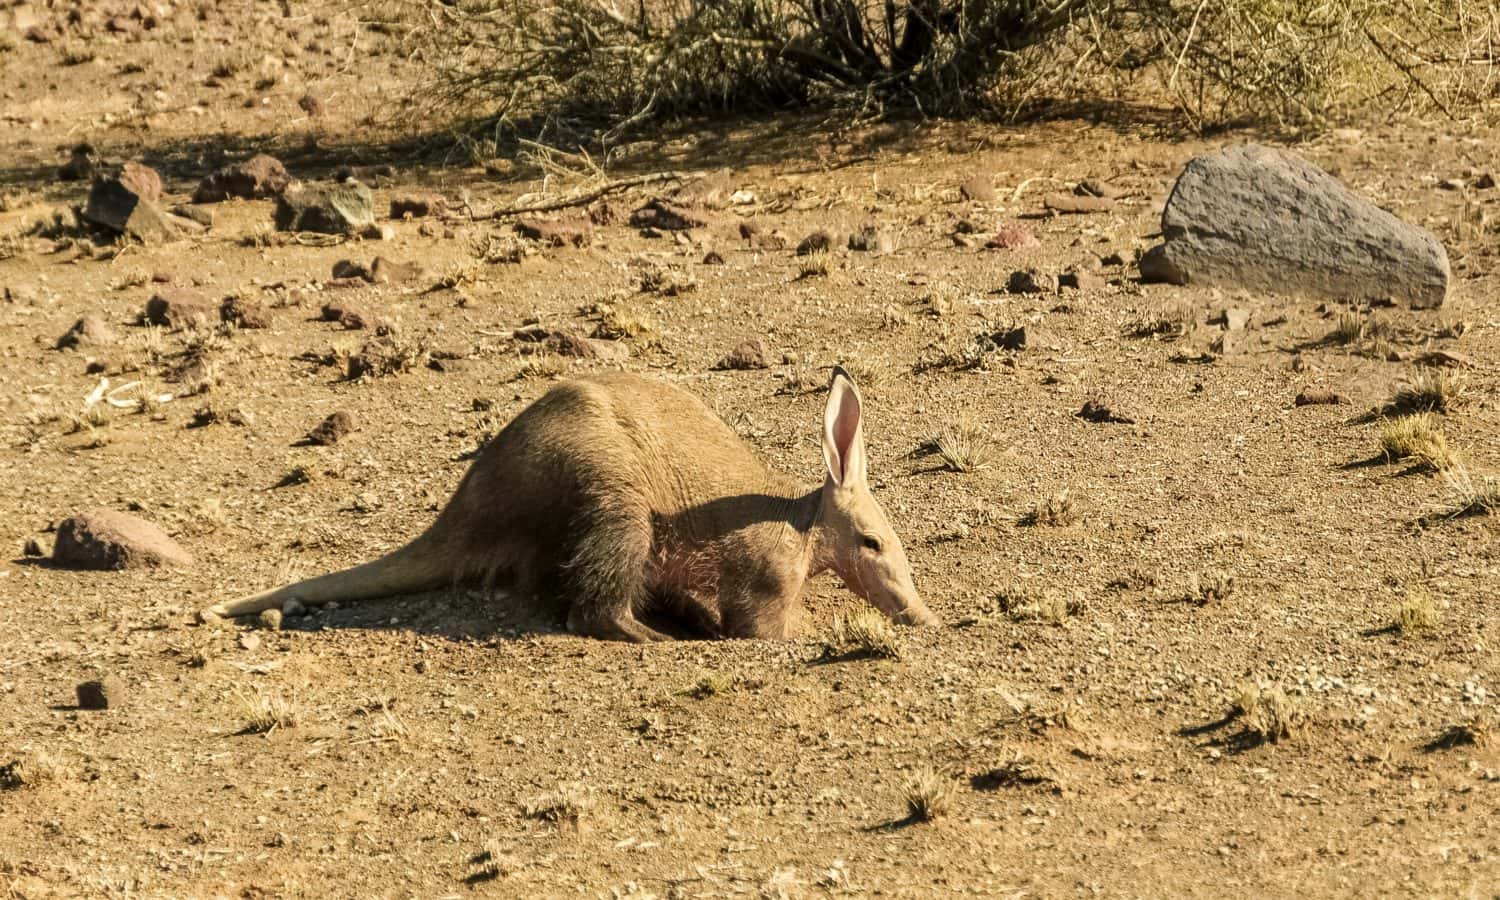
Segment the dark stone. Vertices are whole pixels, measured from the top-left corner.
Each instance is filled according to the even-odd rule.
[[[278,195],[290,185],[292,180],[282,163],[274,157],[264,154],[259,154],[246,160],[225,166],[201,181],[192,198],[194,203],[207,203],[220,202],[231,198],[252,199],[268,199]]]
[[[307,443],[320,446],[327,446],[335,444],[354,429],[353,419],[347,412],[338,411],[331,414],[307,434],[306,439]]]

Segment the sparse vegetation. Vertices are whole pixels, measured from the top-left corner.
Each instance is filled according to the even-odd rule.
[[[798,276],[801,279],[826,276],[830,269],[830,254],[826,251],[815,251],[799,257],[798,262],[799,267]]]
[[[952,811],[955,793],[952,781],[946,774],[936,769],[923,767],[914,772],[903,784],[903,795],[909,820],[916,822],[929,822],[947,815]]]
[[[1300,704],[1291,699],[1280,685],[1262,685],[1250,682],[1241,687],[1231,713],[1243,724],[1247,736],[1260,743],[1275,743],[1296,738],[1302,734],[1306,724],[1306,713]]]
[[[593,793],[579,784],[568,783],[559,786],[557,790],[526,802],[521,809],[526,817],[546,822],[575,831],[582,830],[586,818],[596,807],[596,799]]]
[[[1236,582],[1233,575],[1222,571],[1215,571],[1204,573],[1193,573],[1186,592],[1186,601],[1199,607],[1222,604],[1234,595]]]
[[[1436,368],[1422,367],[1398,388],[1387,405],[1387,412],[1396,415],[1404,415],[1425,412],[1449,413],[1462,404],[1468,393],[1468,381],[1463,375]]]
[[[1195,321],[1196,311],[1189,305],[1178,305],[1141,315],[1129,321],[1125,328],[1125,332],[1129,337],[1142,338],[1152,337],[1170,341],[1184,336]]]
[[[698,286],[698,280],[692,273],[678,266],[647,262],[642,265],[639,277],[639,287],[642,292],[660,294],[664,296],[675,296],[695,291]]]
[[[835,616],[830,627],[824,649],[825,655],[899,659],[902,652],[902,646],[895,628],[883,614],[873,608],[861,604],[853,606]]]
[[[1434,629],[1438,623],[1438,613],[1436,603],[1430,590],[1424,585],[1414,584],[1407,586],[1402,600],[1397,606],[1393,618],[1393,626],[1398,633],[1405,635],[1422,633]]]
[[[1081,513],[1069,490],[1065,489],[1040,500],[1029,510],[1021,516],[1019,524],[1026,526],[1065,527],[1077,524],[1081,519]]]
[[[1490,746],[1492,737],[1491,720],[1481,715],[1464,722],[1451,724],[1442,729],[1437,736],[1425,746],[1429,752],[1454,749],[1461,747],[1486,748]]]
[[[33,788],[65,780],[73,776],[71,768],[59,758],[41,750],[31,750],[23,753],[20,757],[0,766],[0,790],[16,790],[24,788]]]
[[[1382,428],[1380,438],[1381,453],[1387,461],[1410,460],[1423,467],[1436,471],[1445,471],[1453,468],[1459,464],[1458,456],[1449,446],[1438,417],[1431,412],[1421,412],[1390,419]]]
[[[269,734],[278,729],[292,728],[298,724],[300,711],[296,702],[278,694],[271,693],[257,686],[236,689],[234,696],[240,708],[244,723],[240,734]]]
[[[1011,584],[1003,587],[994,594],[993,602],[997,611],[1015,622],[1038,622],[1054,625],[1062,625],[1069,617],[1081,614],[1084,607],[1081,597],[1068,598],[1054,591],[1036,591]]]
[[[1458,466],[1443,472],[1450,497],[1447,518],[1454,518],[1500,514],[1500,478],[1489,475],[1475,476],[1464,467]]]
[[[993,445],[984,429],[969,421],[956,421],[944,426],[937,434],[918,448],[917,455],[936,454],[941,460],[945,469],[959,473],[971,473],[987,468],[993,453]]]

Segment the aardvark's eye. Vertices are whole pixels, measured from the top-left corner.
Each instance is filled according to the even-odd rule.
[[[863,547],[876,553],[880,553],[882,549],[882,545],[878,537],[871,535],[865,535],[862,539],[862,543]]]

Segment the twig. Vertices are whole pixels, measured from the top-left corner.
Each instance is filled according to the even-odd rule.
[[[588,204],[608,194],[631,188],[668,181],[685,181],[699,175],[691,172],[669,171],[624,178],[609,182],[595,189],[549,201],[499,209],[472,217],[474,221],[495,220],[517,215],[546,212]]]
[[[1459,121],[1446,103],[1437,96],[1417,75],[1413,67],[1403,62],[1392,52],[1377,39],[1369,27],[1365,27],[1363,31],[1370,42],[1383,57],[1402,72],[1404,76],[1426,94],[1441,111],[1452,121]]]

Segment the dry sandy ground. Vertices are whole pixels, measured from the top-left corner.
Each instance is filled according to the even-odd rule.
[[[1495,738],[1500,552],[1494,516],[1454,517],[1444,477],[1376,460],[1381,423],[1367,418],[1432,349],[1467,357],[1466,395],[1440,422],[1476,479],[1500,469],[1494,231],[1500,190],[1441,189],[1493,166],[1494,133],[1445,121],[1382,126],[1294,145],[1369,197],[1443,237],[1456,267],[1452,300],[1441,311],[1365,310],[1382,334],[1345,345],[1324,341],[1350,307],[1244,293],[1138,285],[1130,262],[1151,236],[1170,180],[1189,156],[1251,135],[1187,139],[1140,120],[1015,126],[897,125],[834,133],[802,120],[705,128],[630,145],[612,168],[619,175],[673,167],[717,173],[755,201],[715,211],[687,244],[611,224],[585,249],[549,249],[518,265],[475,258],[508,224],[390,220],[391,239],[317,247],[270,237],[271,201],[229,201],[206,237],[129,249],[23,236],[55,206],[82,202],[87,185],[54,178],[71,145],[86,138],[109,160],[155,164],[179,201],[215,166],[266,148],[308,180],[346,164],[394,164],[375,184],[378,211],[394,192],[426,187],[486,211],[526,193],[573,187],[523,165],[501,178],[464,159],[414,161],[384,145],[367,115],[415,71],[352,21],[305,4],[188,4],[144,34],[110,34],[93,3],[82,27],[37,44],[9,33],[1,50],[0,385],[0,764],[20,761],[0,795],[0,886],[16,896],[1245,896],[1495,896],[1500,886],[1500,755]],[[874,488],[907,543],[920,588],[945,627],[902,631],[899,659],[826,659],[820,637],[850,595],[826,577],[810,588],[801,639],[784,642],[689,642],[643,647],[576,639],[494,595],[456,590],[289,617],[284,631],[196,626],[193,611],[221,598],[366,559],[417,534],[460,479],[468,452],[563,373],[617,369],[654,373],[699,393],[775,467],[817,481],[819,388],[840,361],[865,380]],[[97,505],[133,510],[166,528],[197,560],[188,568],[108,573],[55,570],[22,554],[67,514]],[[270,329],[153,331],[134,324],[158,276],[271,306]],[[330,364],[371,337],[319,319],[324,302],[346,298],[395,323],[410,346],[453,358],[386,377],[348,381]],[[505,334],[527,322],[591,332],[601,303],[655,324],[617,361],[529,357]],[[791,236],[875,220],[897,238],[894,253],[832,253],[828,274],[807,276],[791,250],[754,249],[737,235],[742,218]],[[101,375],[177,390],[187,354],[213,364],[210,391],[92,425],[71,423]],[[1299,724],[1271,743],[1230,714],[1245,683],[1281,686]],[[913,451],[952,424],[972,425],[990,442],[984,468],[959,474]],[[1102,177],[1130,192],[1105,213],[1042,218],[1042,195]],[[328,287],[335,261],[379,256],[425,266],[417,283]],[[1000,326],[1026,325],[1028,344],[969,370],[930,365]],[[1009,273],[1025,267],[1098,273],[1085,290],[1011,295]],[[950,807],[932,822],[908,820],[903,784],[933,769]],[[961,219],[986,236],[1019,221],[1040,239],[1035,249],[983,250],[951,239]],[[121,678],[128,696],[106,712],[73,709],[75,684],[103,673]],[[85,312],[106,318],[114,340],[62,352],[52,344]],[[675,265],[698,285],[675,297],[639,289],[644,263]],[[358,430],[330,448],[296,444],[332,410],[349,411]],[[769,369],[719,372],[716,360],[754,336],[772,350]],[[1404,597],[1428,595],[1437,625],[1406,634],[1389,628]],[[245,733],[252,702],[288,701],[296,720],[265,734]],[[1021,524],[1027,511],[1066,490],[1074,513],[1059,524]],[[1092,423],[1076,413],[1100,393],[1134,423]],[[993,203],[963,201],[957,186],[978,172],[998,186]],[[1251,324],[1223,347],[1222,309],[1248,310]],[[1346,404],[1293,406],[1306,387],[1331,388]],[[1177,321],[1184,334],[1133,336],[1136,325]],[[327,108],[314,118],[297,104],[310,93]],[[220,420],[189,428],[204,405]]]

